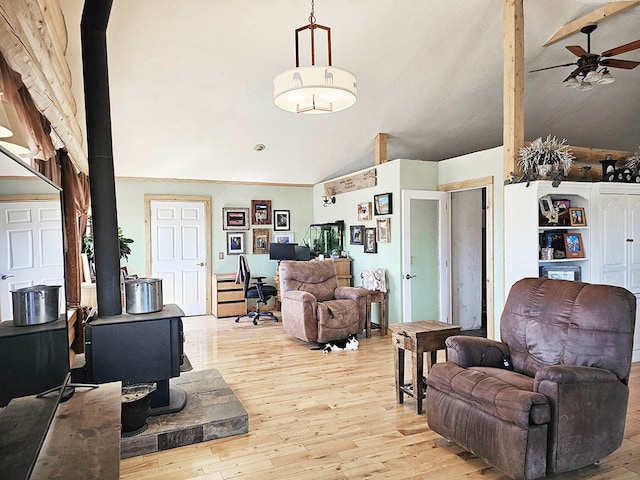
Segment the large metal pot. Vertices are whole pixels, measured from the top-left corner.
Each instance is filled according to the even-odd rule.
[[[13,317],[13,324],[16,326],[29,326],[47,323],[59,319],[59,293],[61,286],[35,285],[12,291]]]
[[[150,313],[160,311],[163,309],[162,279],[156,278],[140,278],[125,281],[125,290],[126,312],[132,314]]]

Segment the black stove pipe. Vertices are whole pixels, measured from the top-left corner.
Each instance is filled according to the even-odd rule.
[[[120,262],[112,142],[106,39],[106,30],[113,0],[85,0],[81,23],[81,35],[89,169],[96,278],[97,301],[100,316],[113,316],[122,314],[120,282]]]

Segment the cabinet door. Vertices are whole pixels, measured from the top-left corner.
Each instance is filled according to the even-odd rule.
[[[626,287],[627,285],[628,253],[626,238],[628,226],[628,200],[626,195],[602,195],[602,209],[601,213],[602,221],[602,283]]]
[[[640,294],[640,195],[631,195],[629,198],[628,235],[625,239],[629,257],[629,278],[627,288],[635,294]]]

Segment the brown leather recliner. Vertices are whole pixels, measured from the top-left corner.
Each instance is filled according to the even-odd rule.
[[[363,288],[338,286],[335,264],[330,260],[321,261],[280,261],[279,272],[281,291],[281,308],[283,331],[307,342],[326,342],[347,338],[348,334],[360,334],[365,326],[368,291]]]
[[[595,463],[617,449],[623,438],[628,397],[628,384],[632,355],[636,300],[633,294],[619,287],[558,280],[529,278],[518,281],[511,290],[503,311],[500,329],[502,342],[481,338],[457,336],[446,339],[448,361],[433,366],[427,379],[426,403],[427,421],[431,429],[476,455],[515,479],[534,479],[550,474],[573,470]]]

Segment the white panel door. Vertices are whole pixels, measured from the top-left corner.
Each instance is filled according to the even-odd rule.
[[[175,303],[184,311],[185,315],[206,315],[206,249],[205,206],[204,202],[194,201],[150,201],[151,211],[151,261],[152,277],[163,279],[163,295],[164,303]]]
[[[64,289],[64,268],[61,213],[60,203],[56,201],[23,201],[19,202],[0,202],[0,274],[0,321],[13,320],[13,311],[11,290],[42,284],[61,286],[60,295],[60,312],[64,312],[66,300]]]
[[[402,196],[403,240],[402,250],[403,272],[403,322],[423,320],[437,320],[451,324],[450,305],[450,279],[449,256],[450,237],[447,195],[443,192],[403,190]]]

